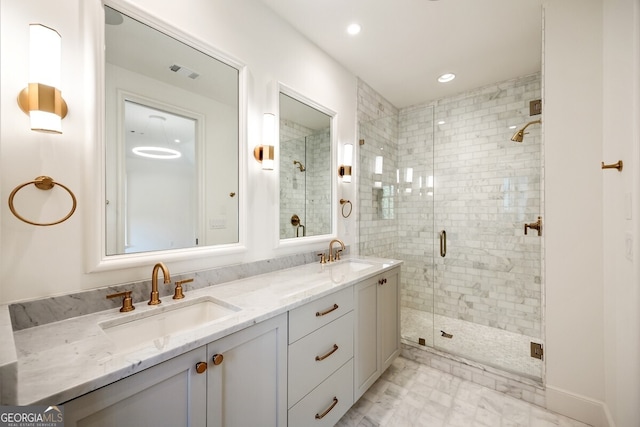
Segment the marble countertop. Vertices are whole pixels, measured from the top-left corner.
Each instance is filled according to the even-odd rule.
[[[121,314],[117,308],[12,332],[6,306],[0,306],[0,335],[3,345],[0,351],[0,390],[4,405],[59,404],[106,385],[245,328],[283,313],[316,299],[400,265],[402,261],[365,257],[358,257],[323,265],[315,263],[281,270],[191,291],[185,294],[185,299],[177,300],[164,297],[160,306],[149,306],[143,303],[136,303],[136,310]],[[218,320],[186,328],[182,331],[141,345],[134,349],[120,350],[100,326],[126,319],[134,319],[168,310],[204,298],[211,298],[241,309]]]

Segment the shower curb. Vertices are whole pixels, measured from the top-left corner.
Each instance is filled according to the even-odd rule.
[[[402,340],[402,357],[431,367],[460,378],[497,391],[541,407],[546,408],[546,389],[540,381],[524,377],[480,364],[451,354],[439,351],[429,347],[418,347]]]

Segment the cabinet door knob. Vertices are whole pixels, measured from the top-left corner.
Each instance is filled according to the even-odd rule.
[[[198,362],[195,367],[198,374],[200,374],[204,373],[207,369],[207,363],[205,362]]]
[[[222,354],[215,354],[212,359],[214,365],[220,365],[223,361],[224,358]]]

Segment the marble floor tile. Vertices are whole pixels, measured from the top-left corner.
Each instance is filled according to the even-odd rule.
[[[335,426],[340,427],[590,427],[585,424],[571,419],[505,394],[453,376],[449,374],[404,358],[398,357],[393,364],[344,416]]]

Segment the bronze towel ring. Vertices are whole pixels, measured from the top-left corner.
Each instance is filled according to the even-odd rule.
[[[26,223],[37,226],[52,226],[64,222],[72,216],[77,206],[77,201],[75,196],[69,188],[62,184],[55,182],[51,177],[45,176],[39,176],[32,181],[24,183],[16,187],[11,193],[8,201],[10,210],[17,218]],[[29,186],[27,185],[34,184],[39,190],[50,190],[56,185],[60,186],[68,192],[72,199],[72,207],[69,213],[63,218],[57,221],[48,223],[39,223],[28,220],[18,214],[14,206],[14,198],[17,192],[24,187]]]
[[[352,205],[351,201],[344,199],[340,199],[340,203],[342,206],[342,212],[341,212],[343,217],[346,218],[350,216],[352,211]],[[345,214],[345,208],[347,205],[348,204],[349,205],[349,209],[347,214]]]

